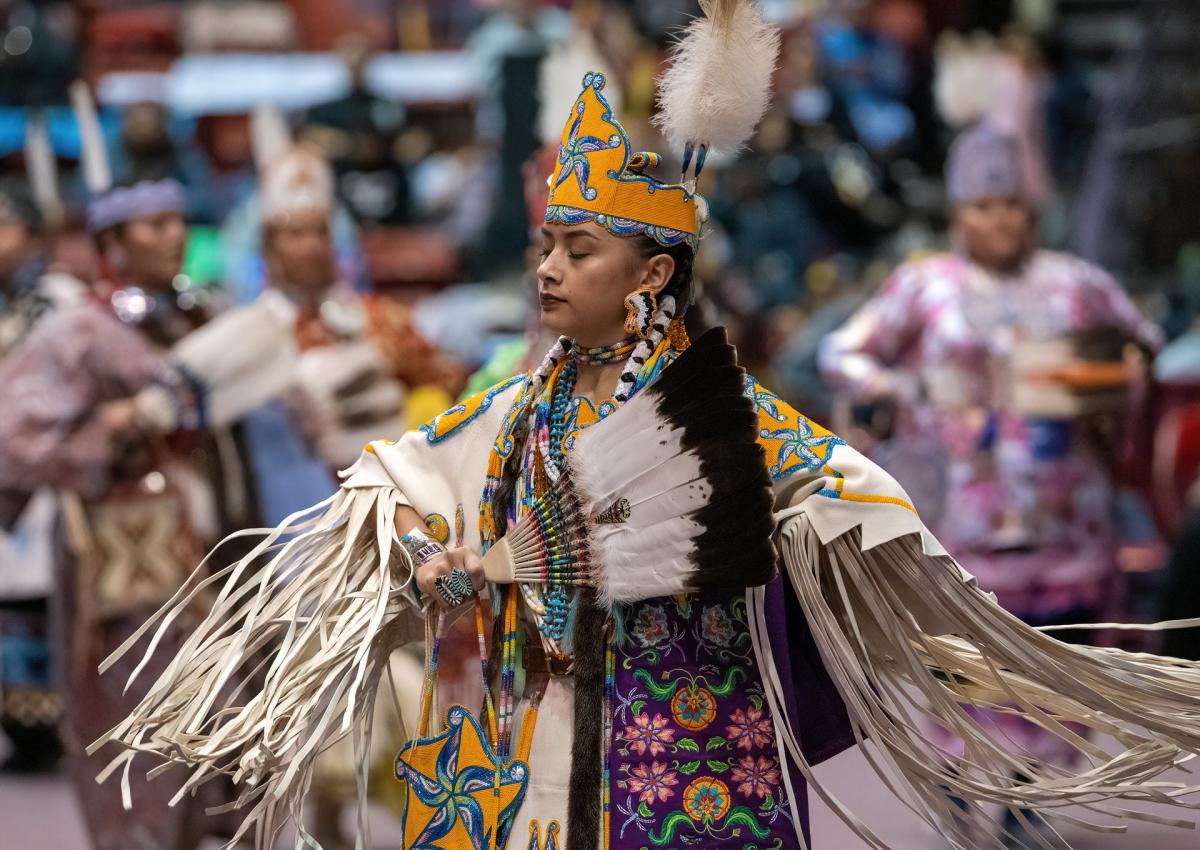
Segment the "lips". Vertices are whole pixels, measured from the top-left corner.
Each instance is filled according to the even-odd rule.
[[[552,307],[556,305],[566,303],[565,299],[560,298],[544,292],[540,294],[539,299],[542,307]]]

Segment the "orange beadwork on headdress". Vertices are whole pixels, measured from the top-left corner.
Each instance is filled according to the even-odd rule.
[[[583,90],[573,105],[564,128],[556,165],[550,181],[550,194],[545,221],[570,224],[593,221],[622,236],[646,234],[665,246],[686,242],[694,245],[700,230],[699,209],[703,201],[682,184],[666,184],[642,173],[659,162],[657,153],[631,152],[628,137],[601,93],[605,85],[605,75],[591,71],[583,77]]]

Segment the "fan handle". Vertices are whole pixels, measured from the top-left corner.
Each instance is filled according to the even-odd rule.
[[[501,584],[509,584],[515,582],[515,567],[510,546],[507,537],[502,537],[488,549],[481,561],[485,578],[489,582]]]

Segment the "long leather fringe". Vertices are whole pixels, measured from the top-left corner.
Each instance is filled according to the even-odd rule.
[[[238,799],[216,811],[250,809],[230,846],[252,830],[258,847],[274,847],[279,833],[290,819],[298,829],[296,846],[316,846],[302,825],[301,808],[319,754],[347,735],[353,736],[358,770],[361,829],[365,830],[365,785],[374,694],[392,648],[407,638],[419,639],[419,633],[400,634],[411,625],[419,629],[418,618],[401,616],[414,603],[402,597],[412,575],[411,561],[395,543],[394,514],[399,499],[394,489],[342,490],[325,502],[292,516],[277,528],[237,534],[264,536],[247,556],[207,578],[204,563],[179,593],[104,663],[107,667],[153,628],[147,659],[172,624],[189,615],[197,595],[210,587],[220,587],[216,602],[130,716],[89,748],[91,753],[110,740],[129,748],[103,771],[98,782],[123,769],[126,807],[130,805],[127,776],[134,752],[149,752],[164,762],[152,775],[179,763],[191,770],[179,797],[224,774],[240,789]]]
[[[957,848],[1003,847],[981,806],[996,803],[1019,814],[1032,810],[1041,814],[1058,844],[1044,846],[1066,847],[1054,824],[1070,823],[1110,833],[1125,830],[1113,817],[1134,818],[1187,827],[1194,824],[1122,809],[1120,800],[1152,801],[1197,809],[1200,804],[1184,798],[1200,788],[1159,780],[1159,775],[1200,753],[1200,664],[1141,654],[1060,643],[1004,611],[948,558],[925,556],[917,536],[901,538],[862,552],[857,529],[824,545],[803,514],[785,523],[781,539],[785,564],[823,659],[845,703],[866,756],[893,793]],[[1041,763],[993,739],[963,710],[968,704],[1019,713],[1073,745],[1085,762],[1078,771]],[[870,847],[886,850],[886,845],[820,784],[790,733],[783,734],[785,746],[814,789]],[[932,720],[946,727],[965,741],[965,756],[952,760],[925,740],[922,722]],[[1071,722],[1114,737],[1125,751],[1114,754],[1070,730]],[[768,698],[777,717],[785,714],[772,663],[766,664]],[[771,648],[761,627],[755,633],[756,649],[770,662]],[[761,618],[761,590],[753,590],[750,605]]]

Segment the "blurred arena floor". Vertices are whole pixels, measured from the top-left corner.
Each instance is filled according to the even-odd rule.
[[[0,822],[3,826],[0,847],[24,850],[88,850],[83,824],[66,780],[59,775],[24,779],[7,776],[0,778]],[[830,761],[818,770],[829,783],[832,791],[878,832],[879,837],[893,850],[940,850],[947,845],[888,794],[858,751],[850,751]],[[1135,847],[1174,850],[1195,849],[1200,841],[1195,831],[1131,822],[1127,834],[1105,835],[1067,826],[1063,833],[1077,850],[1112,850]],[[853,837],[850,832],[822,802],[812,800],[814,850],[859,850],[867,845]],[[396,824],[384,811],[373,812],[373,842],[377,850],[395,850],[400,840]],[[1133,807],[1178,818],[1187,816],[1184,810],[1146,805]],[[207,842],[203,850],[218,850],[218,841]],[[352,823],[352,812],[347,808],[347,827]],[[1186,781],[1188,777],[1181,773],[1171,779]]]

